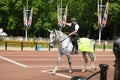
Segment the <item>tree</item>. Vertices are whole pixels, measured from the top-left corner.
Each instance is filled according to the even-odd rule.
[[[120,19],[120,14],[119,16],[120,12],[120,5],[117,3],[111,3],[110,6],[109,17],[109,21],[108,25],[111,27],[111,31],[113,36],[112,37],[113,40],[117,34],[120,34],[119,30],[120,28],[119,24],[120,26],[120,21],[119,23]]]
[[[32,24],[28,31],[28,36],[31,37],[48,37],[49,33],[47,30],[49,29],[51,30],[55,29],[59,29],[59,27],[57,25],[57,5],[60,5],[60,2],[61,0],[0,0],[0,27],[4,29],[4,30],[8,35],[9,36],[24,36],[25,34],[25,32],[23,22],[23,6],[25,6],[27,1],[28,1],[29,6],[28,7],[29,11],[33,6],[33,19]],[[77,22],[80,26],[80,37],[87,37],[95,39],[98,39],[98,35],[97,18],[97,0],[62,0],[63,3],[63,7],[64,9],[67,4],[68,6],[68,17],[67,22],[70,22],[70,18],[75,17],[77,20]],[[120,14],[120,0],[110,0],[110,6],[109,11],[108,20],[107,24],[105,28],[103,28],[102,35],[102,39],[114,39],[115,35],[120,33],[118,30],[120,29],[119,24],[120,26]],[[63,32],[68,33],[68,28],[66,27]],[[103,3],[106,3],[107,1],[108,0],[104,0]],[[111,36],[112,35],[114,36]]]

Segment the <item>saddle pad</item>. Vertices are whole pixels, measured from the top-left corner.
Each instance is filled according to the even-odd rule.
[[[78,45],[79,50],[82,52],[92,52],[93,54],[94,50],[93,44],[91,40],[87,38],[79,38]]]

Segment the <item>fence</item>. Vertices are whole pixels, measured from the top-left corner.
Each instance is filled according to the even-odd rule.
[[[35,42],[33,41],[40,42],[48,42],[50,40],[47,38],[42,38],[40,37],[36,38],[32,38],[28,37],[27,40],[29,42]],[[25,41],[26,40],[25,37],[24,37],[18,36],[20,37],[5,37],[4,40],[7,41]]]
[[[41,48],[42,46],[42,49],[45,48],[49,50],[50,50],[49,46],[49,42],[48,41],[36,42],[32,42],[18,41],[0,41],[0,50],[22,50],[20,51],[27,50],[33,50],[33,51],[38,49],[38,47]],[[98,51],[97,50],[101,51],[105,51],[112,50],[113,46],[113,44],[114,43],[110,42],[106,44],[106,42],[102,42],[100,45],[96,42],[95,41],[94,47],[94,51]]]
[[[43,48],[48,48],[48,50],[50,50],[49,45],[49,39],[47,38],[40,38],[42,37],[36,38],[28,38],[26,42],[24,37],[7,37],[2,41],[0,41],[0,50],[22,50],[20,51],[25,50],[37,50],[37,47],[40,46]],[[94,42],[94,51],[98,50],[101,51],[112,50],[113,46],[113,41],[110,41],[102,40],[100,45],[99,46],[99,42],[95,40],[93,40]],[[57,48],[57,45],[56,46]]]
[[[2,41],[1,43],[0,41],[0,45],[1,49],[0,50],[22,50],[20,51],[27,50],[38,50],[39,48],[39,51],[41,47],[46,48],[50,49],[49,48],[49,43],[47,42],[31,42],[17,41]]]

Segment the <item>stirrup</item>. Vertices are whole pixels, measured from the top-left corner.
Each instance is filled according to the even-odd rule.
[[[78,54],[78,50],[75,50],[75,54]]]

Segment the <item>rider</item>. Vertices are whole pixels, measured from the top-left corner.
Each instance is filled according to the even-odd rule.
[[[72,44],[74,45],[75,49],[75,53],[78,54],[78,45],[77,41],[79,36],[78,35],[79,26],[76,22],[76,20],[73,16],[73,18],[71,18],[71,23],[61,22],[65,25],[67,25],[71,27],[70,33],[67,35],[71,37]]]

